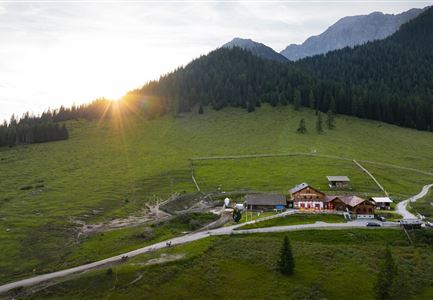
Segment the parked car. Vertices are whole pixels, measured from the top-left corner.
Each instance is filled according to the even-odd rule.
[[[382,226],[378,223],[373,222],[369,222],[365,225],[368,227],[380,227]]]
[[[385,222],[386,221],[385,217],[378,215],[376,215],[376,219],[382,222]]]
[[[428,227],[433,227],[433,223],[428,221],[424,223],[426,224],[425,225]]]

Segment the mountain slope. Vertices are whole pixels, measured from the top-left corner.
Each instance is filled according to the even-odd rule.
[[[225,48],[229,48],[238,47],[247,50],[258,56],[262,58],[268,59],[280,62],[287,62],[288,60],[282,55],[278,53],[271,48],[261,43],[256,42],[250,39],[233,38],[233,40],[221,46]]]
[[[306,57],[329,52],[330,51],[347,47],[351,47],[371,41],[383,39],[391,35],[399,29],[401,25],[416,17],[424,10],[422,9],[412,9],[396,15],[392,14],[384,14],[380,12],[374,12],[368,15],[349,16],[341,19],[331,26],[321,34],[317,36],[309,37],[302,45],[292,44],[279,53],[293,61]]]
[[[384,40],[372,42],[353,48],[347,48],[331,52],[325,55],[319,55],[299,61],[297,65],[318,78],[340,82],[347,86],[355,87],[359,89],[358,97],[352,107],[352,113],[361,116],[366,107],[376,106],[379,101],[388,103],[380,108],[369,108],[374,118],[394,122],[397,115],[404,116],[396,124],[421,129],[433,128],[433,116],[432,112],[433,98],[433,71],[432,67],[433,63],[433,8],[430,8],[416,18],[401,26],[400,30],[393,35]],[[361,96],[368,92],[368,97]]]
[[[193,61],[188,65],[162,77],[158,81],[149,83],[141,89],[134,92],[135,96],[142,97],[155,96],[166,110],[176,113],[196,109],[202,111],[204,106],[210,105],[214,110],[230,106],[246,108],[250,112],[263,103],[269,103],[274,106],[292,104],[297,108],[307,106],[322,112],[332,111],[338,113],[376,120],[407,127],[433,131],[433,81],[433,68],[433,7],[402,26],[400,30],[390,37],[353,48],[347,48],[301,60],[297,62],[280,63],[259,57],[238,47],[218,49]]]

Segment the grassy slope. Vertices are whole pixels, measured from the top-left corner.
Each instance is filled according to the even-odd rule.
[[[407,278],[406,289],[411,296],[404,299],[422,299],[432,291],[430,284],[433,276],[433,249],[427,245],[410,246],[403,232],[399,230],[377,230],[359,229],[357,230],[317,231],[302,231],[289,233],[296,264],[294,276],[288,278],[279,274],[275,267],[284,234],[273,234],[215,237],[141,256],[133,259],[126,264],[113,268],[113,274],[107,275],[106,270],[94,271],[83,275],[76,279],[42,291],[31,297],[37,299],[134,299],[138,298],[149,299],[231,299],[235,298],[262,299],[373,299],[373,287],[378,269],[383,259],[386,244],[392,245],[392,253],[401,273]],[[186,255],[180,260],[160,265],[146,266],[148,260],[175,254]],[[413,236],[414,241],[420,240]]]
[[[70,218],[79,217],[90,222],[95,222],[123,216],[139,211],[146,202],[154,201],[156,197],[166,197],[174,192],[195,191],[190,176],[188,158],[200,156],[293,152],[310,152],[386,162],[431,171],[433,167],[433,134],[400,128],[376,122],[346,117],[338,117],[336,130],[319,135],[314,132],[314,112],[307,110],[295,113],[291,107],[282,108],[262,107],[254,113],[228,108],[218,112],[206,110],[204,115],[189,114],[181,118],[164,117],[153,121],[145,121],[138,118],[131,118],[121,123],[76,121],[68,123],[71,135],[69,140],[21,147],[0,149],[0,282],[4,282],[31,274],[33,268],[42,271],[51,269],[50,263],[67,249],[73,257],[77,248],[87,248],[86,244],[76,244]],[[354,186],[372,192],[375,188],[365,176],[354,168],[351,163],[332,162],[328,159],[304,159],[295,156],[291,161],[285,159],[278,161],[272,159],[253,162],[251,168],[233,168],[234,174],[246,175],[229,188],[250,188],[282,191],[300,181],[311,181],[321,187],[325,185],[323,176],[328,173],[327,168],[332,168],[332,174],[341,167],[355,179]],[[388,174],[393,177],[383,184],[389,191],[406,195],[415,193],[425,184],[433,181],[431,177],[409,172],[378,170],[385,178]],[[198,179],[206,182],[205,187],[211,189],[219,184],[231,170],[224,161],[221,168],[208,168],[209,172],[197,171],[202,173]],[[300,117],[306,118],[309,134],[299,135],[295,133]],[[43,184],[43,189],[20,190],[23,186]],[[131,230],[125,229],[115,234],[120,237],[129,235]],[[96,249],[99,243],[95,243],[90,249]],[[313,162],[321,167],[314,167]]]
[[[433,193],[431,189],[428,194],[424,197],[420,199],[415,202],[410,203],[411,208],[413,209],[414,213],[419,213],[425,216],[427,220],[432,221],[433,221]]]

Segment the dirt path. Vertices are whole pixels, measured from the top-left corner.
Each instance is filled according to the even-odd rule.
[[[397,213],[398,213],[403,216],[404,219],[414,219],[418,218],[407,210],[407,204],[410,202],[416,202],[417,200],[426,196],[430,188],[433,187],[433,182],[432,184],[426,185],[424,186],[420,192],[416,195],[409,198],[398,203],[396,209]]]
[[[245,234],[262,232],[276,232],[311,229],[337,229],[362,228],[366,226],[366,221],[355,221],[347,223],[330,223],[318,222],[314,224],[295,225],[274,227],[252,229],[248,230],[233,230],[236,228],[246,224],[261,221],[256,219],[255,221],[243,223],[231,226],[206,231],[196,232],[175,238],[170,240],[172,246],[188,243],[215,235]],[[43,283],[52,280],[68,276],[74,274],[86,271],[107,265],[121,262],[123,256],[131,257],[165,248],[167,247],[167,241],[164,241],[151,245],[132,251],[121,254],[95,262],[55,272],[36,276],[34,277],[10,283],[0,286],[0,294],[5,293],[16,288],[27,287]]]
[[[353,162],[363,171],[373,180],[376,184],[384,193],[388,198],[389,195],[382,185],[379,182],[369,171],[358,162],[354,159]]]

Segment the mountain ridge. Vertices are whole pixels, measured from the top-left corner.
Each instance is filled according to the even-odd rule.
[[[274,50],[270,47],[258,42],[254,41],[250,39],[247,39],[236,37],[228,43],[226,43],[220,47],[225,48],[229,48],[238,47],[251,52],[255,55],[259,57],[276,61],[281,62],[288,62],[289,60],[284,56]]]
[[[326,53],[334,50],[341,49],[345,47],[352,47],[372,41],[384,39],[396,32],[401,26],[416,17],[428,8],[428,7],[422,9],[414,8],[399,14],[386,14],[376,11],[366,15],[347,16],[342,18],[332,25],[326,30],[318,35],[312,36],[307,39],[301,44],[291,44],[284,49],[280,53],[290,60],[295,61],[303,58]]]

